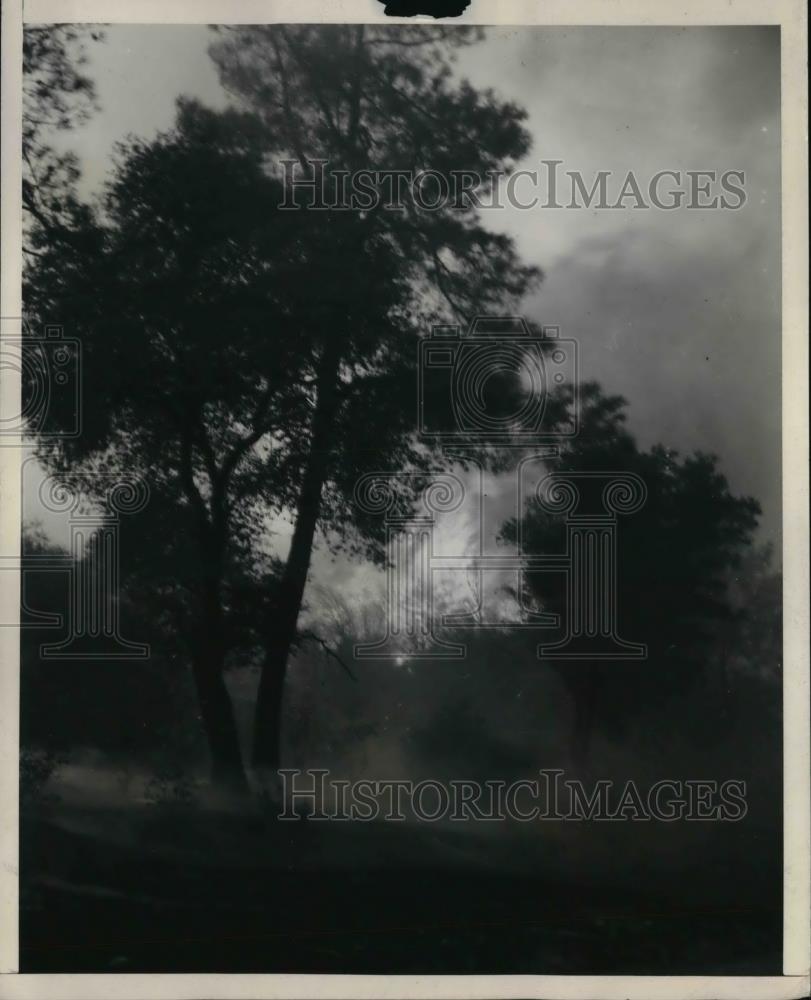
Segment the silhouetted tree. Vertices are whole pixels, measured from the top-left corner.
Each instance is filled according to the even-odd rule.
[[[281,709],[285,673],[296,633],[316,532],[369,535],[375,528],[359,518],[350,498],[359,474],[366,470],[424,468],[426,451],[413,445],[416,341],[439,318],[465,322],[478,312],[509,310],[539,274],[519,263],[510,240],[481,226],[474,201],[446,199],[435,211],[423,211],[406,190],[403,210],[387,207],[385,194],[370,211],[299,211],[327,219],[346,252],[337,256],[330,241],[316,273],[324,319],[302,314],[302,330],[312,349],[311,414],[292,447],[287,499],[296,525],[267,627],[266,650],[257,703],[253,753],[256,766],[273,767],[278,763]],[[370,26],[278,26],[224,29],[212,52],[225,86],[264,121],[268,155],[294,158],[303,179],[312,178],[312,160],[327,161],[326,171],[434,171],[448,178],[453,170],[479,175],[506,169],[530,147],[522,109],[452,78],[453,49],[479,37],[474,31]],[[368,298],[379,304],[372,324],[359,323],[359,312],[372,316]]]
[[[649,647],[646,661],[571,661],[557,665],[574,699],[573,753],[578,760],[586,759],[595,725],[615,732],[626,728],[642,708],[692,684],[708,667],[720,626],[734,617],[728,586],[734,569],[748,550],[761,508],[753,498],[733,496],[714,456],[698,453],[683,458],[661,445],[643,451],[626,428],[625,399],[605,395],[595,383],[583,387],[581,432],[549,465],[558,472],[632,472],[643,478],[648,496],[641,510],[623,519],[618,527],[618,575],[616,599],[620,637]],[[523,515],[523,548],[530,553],[557,553],[565,551],[566,522],[532,500]],[[566,586],[561,573],[542,572],[526,575],[526,598],[566,619]],[[517,541],[519,524],[512,519],[502,531],[506,541]]]
[[[119,150],[119,164],[105,194],[102,214],[85,216],[72,231],[83,238],[71,246],[58,239],[44,246],[26,285],[26,312],[40,323],[55,319],[82,340],[84,391],[81,435],[37,441],[40,458],[53,470],[78,478],[92,497],[97,471],[142,475],[151,490],[151,501],[140,519],[139,545],[130,545],[126,564],[159,594],[164,613],[172,610],[190,653],[216,777],[240,784],[243,772],[238,737],[222,672],[231,639],[229,609],[251,600],[252,583],[272,575],[272,561],[255,539],[257,525],[279,508],[281,491],[273,482],[281,473],[271,438],[283,410],[293,423],[295,407],[303,405],[290,359],[296,357],[298,320],[289,304],[288,284],[306,268],[307,245],[301,222],[277,211],[279,188],[263,171],[261,150],[249,115],[211,113],[192,103],[181,103],[176,128],[150,142],[131,140]],[[58,410],[48,414],[58,427]]]
[[[266,170],[267,155],[306,149],[306,156],[335,155],[334,165],[485,171],[505,167],[529,146],[521,109],[451,81],[450,51],[468,32],[394,34],[359,29],[262,28],[249,33],[247,79],[275,83],[278,102],[253,101],[257,114],[215,114],[182,102],[176,128],[152,142],[125,142],[99,215],[84,206],[72,215],[68,240],[46,232],[26,290],[30,318],[58,321],[82,337],[86,394],[81,437],[37,442],[40,456],[49,467],[82,476],[89,492],[98,470],[138,472],[149,482],[153,501],[141,518],[159,543],[130,552],[132,570],[141,572],[176,619],[190,651],[216,773],[242,775],[236,729],[222,674],[230,648],[259,634],[265,650],[256,714],[254,761],[262,767],[277,763],[285,668],[299,637],[297,627],[317,526],[330,543],[383,559],[382,520],[362,514],[352,500],[358,478],[370,469],[427,472],[435,460],[414,438],[417,339],[437,317],[465,320],[480,310],[507,309],[539,274],[519,264],[510,241],[481,227],[473,202],[426,213],[410,201],[404,212],[281,211],[282,191]],[[257,536],[281,512],[291,512],[295,522],[290,550],[279,574]],[[233,39],[216,50],[227,81],[233,65]]]

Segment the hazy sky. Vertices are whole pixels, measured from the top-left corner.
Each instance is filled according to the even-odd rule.
[[[541,159],[556,159],[590,177],[596,170],[634,171],[643,184],[659,170],[745,170],[748,201],[741,210],[507,210],[486,212],[486,224],[512,234],[523,257],[545,270],[545,283],[526,305],[525,314],[580,340],[583,378],[595,378],[630,401],[630,426],[645,446],[658,441],[682,451],[698,449],[717,453],[734,490],[756,496],[764,508],[762,537],[779,540],[780,484],[779,30],[768,28],[491,28],[486,42],[463,53],[459,68],[476,86],[487,86],[527,107],[534,146],[522,167],[537,168]],[[88,71],[95,81],[103,110],[65,140],[82,160],[84,193],[96,192],[109,168],[112,145],[128,133],[149,136],[171,124],[176,96],[186,93],[216,107],[227,101],[206,51],[211,36],[204,26],[111,26],[104,43],[92,46]],[[323,561],[323,580],[339,571]]]

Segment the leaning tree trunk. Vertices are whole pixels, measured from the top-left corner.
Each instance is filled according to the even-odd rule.
[[[224,680],[226,645],[223,594],[228,531],[225,490],[226,482],[222,477],[212,482],[212,494],[208,508],[195,484],[192,458],[195,440],[205,431],[195,429],[188,418],[181,423],[179,476],[191,509],[196,516],[196,538],[200,560],[199,589],[194,596],[189,645],[192,663],[192,671],[202,723],[210,752],[212,781],[219,786],[240,792],[247,790],[248,786],[232,702]]]
[[[337,338],[333,337],[325,344],[318,370],[316,407],[313,419],[310,447],[299,494],[296,521],[289,554],[282,574],[267,631],[264,659],[257,696],[254,727],[253,766],[267,771],[277,769],[280,762],[282,707],[285,676],[290,654],[296,639],[298,619],[302,604],[320,509],[322,491],[328,470],[332,427],[337,405],[340,354]]]

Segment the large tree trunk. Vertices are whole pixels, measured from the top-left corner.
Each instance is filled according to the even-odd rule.
[[[331,337],[324,346],[317,376],[317,395],[309,452],[299,494],[295,527],[289,553],[279,585],[276,600],[268,626],[264,659],[257,696],[254,728],[253,763],[257,769],[270,770],[278,768],[280,760],[281,725],[285,672],[296,637],[298,619],[303,599],[320,509],[322,490],[328,471],[332,426],[337,406],[340,353],[337,338]]]
[[[214,784],[229,791],[243,792],[248,789],[232,702],[224,681],[222,660],[217,654],[198,649],[193,656],[193,672],[203,725],[207,739],[211,758],[211,777]]]
[[[222,558],[224,546],[214,542],[205,569],[198,609],[197,624],[192,644],[192,666],[201,716],[210,751],[212,783],[227,791],[241,794],[247,791],[248,786],[232,702],[224,680],[224,671],[226,648],[224,632],[225,624],[222,606]]]
[[[211,475],[211,498],[208,507],[195,483],[193,456],[196,441],[205,437],[204,427],[195,427],[191,414],[185,413],[180,428],[180,459],[178,473],[191,509],[196,518],[196,537],[200,562],[189,640],[193,675],[201,717],[210,752],[212,781],[219,786],[240,793],[247,791],[248,786],[232,702],[224,680],[226,646],[223,593],[228,535],[228,520],[226,495],[227,474]]]

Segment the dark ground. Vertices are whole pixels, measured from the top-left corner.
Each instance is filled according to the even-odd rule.
[[[550,853],[549,863],[521,871],[520,856],[506,867],[488,849],[474,857],[459,831],[391,824],[284,823],[240,815],[185,814],[153,808],[137,819],[50,809],[25,810],[21,843],[21,972],[246,972],[632,974],[780,974],[782,943],[780,837],[737,824],[724,824],[722,838],[675,872],[667,865],[657,874],[644,864],[595,877],[584,868],[579,878],[577,861]],[[657,835],[647,823],[639,838]]]

